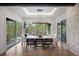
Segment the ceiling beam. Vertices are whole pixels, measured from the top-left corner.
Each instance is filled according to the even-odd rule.
[[[76,3],[0,3],[0,6],[75,6]]]

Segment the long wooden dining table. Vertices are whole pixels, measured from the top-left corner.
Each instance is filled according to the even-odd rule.
[[[53,37],[40,37],[42,38],[36,37],[27,37],[26,40],[26,44],[29,45],[34,45],[35,50],[37,46],[38,48],[40,44],[41,46],[41,47],[45,48],[45,45],[49,45],[47,46],[52,45],[52,49],[53,47]]]

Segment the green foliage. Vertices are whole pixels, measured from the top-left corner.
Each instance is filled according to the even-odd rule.
[[[21,36],[22,26],[22,24],[18,22],[16,22],[16,34],[17,36]]]
[[[35,24],[34,26],[31,24],[29,24],[28,29],[28,33],[30,33],[34,32],[35,33],[46,34],[46,31],[48,31],[48,25],[46,24]]]
[[[33,28],[32,24],[29,24],[28,27],[28,32],[31,33],[33,29]]]
[[[11,37],[15,37],[15,21],[7,21],[6,28],[7,34]]]
[[[18,37],[19,35],[20,37],[21,33],[22,25],[21,27],[22,24],[18,22],[14,21],[6,21],[6,32],[7,40],[7,44],[10,40],[10,43],[12,39],[13,41],[13,37],[15,40],[17,34]]]

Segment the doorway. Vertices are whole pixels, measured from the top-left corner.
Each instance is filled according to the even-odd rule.
[[[57,23],[57,36],[58,40],[60,40],[62,42],[66,43],[66,20],[62,20],[61,22]]]
[[[62,20],[64,21],[61,21],[61,41],[66,43],[66,20]]]

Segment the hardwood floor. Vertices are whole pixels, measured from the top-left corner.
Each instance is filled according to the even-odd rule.
[[[7,50],[5,54],[2,55],[5,56],[74,56],[74,54],[73,54],[66,49],[60,46],[62,45],[58,44],[58,45],[59,46],[52,49],[50,48],[43,49],[40,47],[35,50],[33,47],[30,47],[26,49],[26,45],[25,44],[21,44],[21,42],[19,43],[13,47],[8,50]]]

